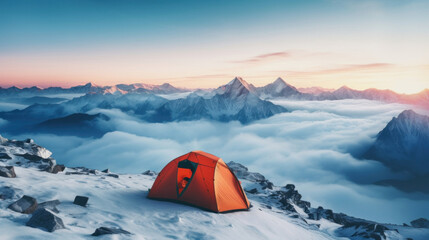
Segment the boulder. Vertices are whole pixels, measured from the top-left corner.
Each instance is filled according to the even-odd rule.
[[[131,234],[131,233],[120,228],[114,228],[104,227],[100,227],[99,229],[98,227],[92,235],[93,236],[97,236],[109,234]]]
[[[2,177],[11,178],[15,178],[16,176],[16,172],[15,174],[14,168],[13,166],[9,166],[1,167],[0,165],[0,176]]]
[[[284,187],[287,189],[292,191],[295,190],[295,185],[293,184],[288,184]]]
[[[158,174],[154,171],[148,170],[142,173],[143,175],[154,176]]]
[[[29,214],[33,213],[37,208],[38,204],[36,199],[30,196],[24,195],[22,198],[13,203],[8,206],[8,208],[12,210],[20,213]]]
[[[59,213],[59,210],[55,207],[58,206],[61,202],[58,200],[50,200],[52,201],[48,201],[40,203],[39,202],[37,209],[39,209],[44,208],[52,211],[56,213]]]
[[[73,204],[79,205],[85,207],[86,207],[87,203],[89,199],[88,197],[84,196],[76,196],[74,200]]]
[[[109,173],[110,172],[109,169],[106,169],[101,172],[105,173]]]
[[[411,221],[411,226],[412,226],[416,228],[429,228],[429,220],[424,218],[421,218]]]
[[[34,212],[32,216],[26,225],[30,227],[46,229],[45,230],[52,232],[59,229],[64,229],[65,227],[63,222],[62,219],[57,216],[50,210],[44,208],[40,208]]]

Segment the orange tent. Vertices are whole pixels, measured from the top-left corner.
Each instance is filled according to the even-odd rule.
[[[224,212],[238,210],[247,210],[250,206],[248,199],[241,186],[239,181],[235,175],[224,162],[222,159],[202,151],[193,151],[173,160],[165,166],[156,179],[149,193],[148,197],[153,199],[175,201],[192,205],[215,212]]]

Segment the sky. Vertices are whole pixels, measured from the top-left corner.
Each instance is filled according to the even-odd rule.
[[[273,81],[279,76],[296,87],[322,86],[328,88],[338,88],[344,85],[357,89],[375,88],[390,89],[402,93],[415,93],[429,87],[429,1],[402,1],[398,0],[372,1],[365,0],[271,1],[248,0],[230,1],[166,1],[64,0],[60,1],[50,0],[0,0],[0,87],[16,86],[25,87],[36,85],[41,87],[56,86],[66,87],[91,82],[101,85],[142,82],[156,84],[167,82],[180,87],[216,87],[229,81],[235,76],[240,76],[259,87]]]

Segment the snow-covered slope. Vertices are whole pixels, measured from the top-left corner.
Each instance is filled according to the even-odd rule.
[[[260,97],[265,98],[284,97],[289,98],[293,98],[298,99],[304,95],[293,86],[286,83],[283,79],[279,77],[274,82],[267,85],[266,86],[257,88],[257,93],[258,93]]]
[[[240,179],[252,205],[251,210],[222,214],[212,213],[196,208],[175,203],[150,200],[146,196],[157,174],[149,171],[142,174],[116,174],[83,168],[67,168],[56,174],[51,173],[43,166],[48,159],[54,166],[55,164],[48,151],[30,140],[22,141],[13,141],[1,138],[0,152],[10,157],[0,159],[0,167],[14,165],[16,178],[0,178],[0,223],[1,239],[94,239],[91,235],[97,228],[104,227],[115,229],[123,229],[131,234],[111,235],[103,239],[315,239],[400,239],[411,237],[416,240],[429,238],[429,229],[380,224],[339,214],[320,208],[314,209],[309,202],[301,200],[301,196],[293,185],[289,184],[284,187],[275,186],[261,174],[249,172],[247,168],[231,161],[229,165]],[[9,205],[22,197],[24,194],[35,198],[41,207],[49,208],[48,212],[56,217],[61,218],[65,228],[49,232],[42,228],[33,228],[25,225],[33,215],[20,213],[7,209]],[[89,197],[88,204],[84,207],[72,203],[76,195]],[[60,200],[54,206],[41,203],[52,200]]]
[[[375,142],[365,155],[364,157],[381,161],[387,165],[396,169],[407,170],[417,174],[422,174],[429,173],[429,117],[418,114],[411,110],[405,110],[396,117],[394,117],[378,135]]]

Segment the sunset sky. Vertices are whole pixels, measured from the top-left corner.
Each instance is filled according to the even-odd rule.
[[[345,85],[358,89],[372,88],[389,89],[402,93],[415,93],[429,87],[429,1],[404,1],[400,0],[370,1],[365,0],[285,1],[242,0],[238,1],[191,1],[165,0],[137,1],[53,0],[49,1],[13,0],[0,0],[0,86],[69,86],[91,82],[102,85],[142,82],[157,84],[168,82],[176,86],[187,87],[216,87],[229,81],[235,76],[240,76],[257,86],[265,85],[280,76],[293,85],[299,87],[321,86],[328,88],[337,88]]]

